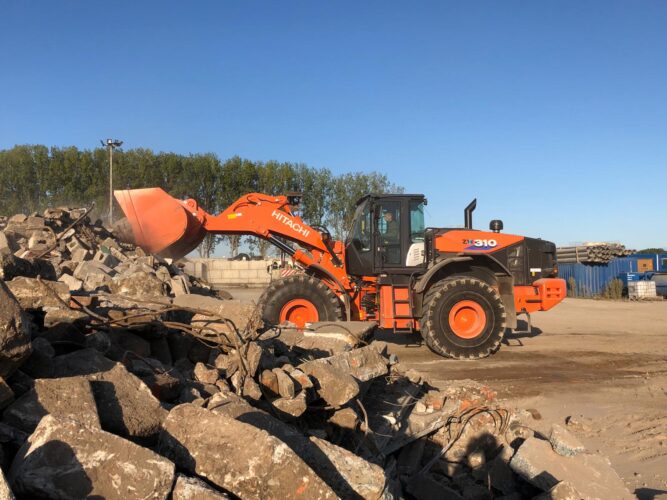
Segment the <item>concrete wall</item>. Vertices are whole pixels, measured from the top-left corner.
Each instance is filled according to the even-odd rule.
[[[267,267],[273,263],[276,259],[266,260],[232,261],[225,259],[202,259],[192,259],[185,265],[185,271],[192,275],[203,279],[215,287],[234,286],[240,286],[261,287],[265,286],[270,282],[271,276],[267,271]]]

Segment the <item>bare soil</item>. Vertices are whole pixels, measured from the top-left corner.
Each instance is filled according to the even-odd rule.
[[[498,392],[499,400],[506,405],[529,410],[537,417],[533,425],[538,430],[547,431],[551,423],[563,423],[570,420],[570,428],[591,451],[599,451],[608,457],[627,485],[641,499],[667,498],[667,302],[632,302],[568,299],[551,311],[533,314],[533,333],[511,334],[497,353],[487,359],[472,361],[460,361],[441,358],[418,344],[420,337],[382,332],[377,337],[388,342],[390,351],[398,355],[399,359],[427,375],[434,383],[443,384],[453,380],[470,379],[487,384]]]
[[[471,361],[444,359],[428,350],[418,336],[381,331],[375,337],[388,343],[390,352],[397,354],[400,360],[424,374],[434,383],[439,385],[458,380],[471,379],[488,385],[497,392],[500,403],[518,409],[529,409],[534,416],[533,427],[544,432],[554,423],[566,423],[591,451],[598,451],[608,457],[627,485],[641,499],[667,498],[667,301],[658,302],[603,301],[580,299],[568,299],[551,311],[533,314],[531,333],[515,333],[510,335],[497,353],[486,359]],[[244,299],[257,299],[262,289],[241,292]]]

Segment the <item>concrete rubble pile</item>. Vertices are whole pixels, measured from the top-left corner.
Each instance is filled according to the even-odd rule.
[[[170,264],[123,245],[114,246],[114,237],[98,225],[79,225],[73,235],[56,239],[77,215],[70,212],[23,219],[9,218],[4,229],[10,252],[3,254],[4,281],[0,281],[0,498],[160,498],[187,499],[242,498],[413,498],[417,499],[626,498],[630,495],[605,458],[588,452],[567,429],[555,425],[547,432],[532,431],[529,414],[503,409],[488,386],[458,381],[439,388],[391,356],[383,342],[368,342],[374,326],[360,322],[311,324],[307,330],[263,325],[254,304],[189,292],[206,290]],[[57,242],[27,244],[40,221],[52,228]],[[98,281],[76,271],[82,264],[103,270]],[[61,279],[65,274],[82,282],[78,288]],[[170,283],[176,278],[187,287],[179,288]]]
[[[21,296],[20,289],[31,288],[34,283],[30,280],[39,276],[43,279],[58,282],[54,286],[60,295],[66,296],[68,292],[105,292],[128,295],[136,298],[186,294],[191,291],[199,293],[213,293],[208,285],[186,274],[169,260],[146,254],[142,249],[120,241],[98,221],[91,223],[87,209],[56,208],[47,210],[41,215],[34,213],[29,216],[18,214],[11,217],[0,217],[0,279],[16,283],[11,288],[16,287],[15,295]]]

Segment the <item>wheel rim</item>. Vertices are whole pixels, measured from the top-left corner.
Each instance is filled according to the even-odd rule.
[[[470,339],[476,337],[482,333],[486,325],[486,314],[483,308],[477,302],[469,300],[463,300],[456,303],[451,309],[449,315],[449,325],[453,333],[457,336],[464,339]]]
[[[319,320],[319,315],[317,309],[312,302],[304,299],[293,299],[285,304],[280,311],[280,323],[288,321],[297,325],[297,327],[302,328],[309,322],[314,322]]]

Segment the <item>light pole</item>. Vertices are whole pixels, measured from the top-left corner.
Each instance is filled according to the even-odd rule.
[[[113,224],[113,152],[115,148],[120,147],[124,142],[119,140],[110,138],[105,141],[101,140],[102,145],[107,147],[109,154],[109,220],[109,225]]]

